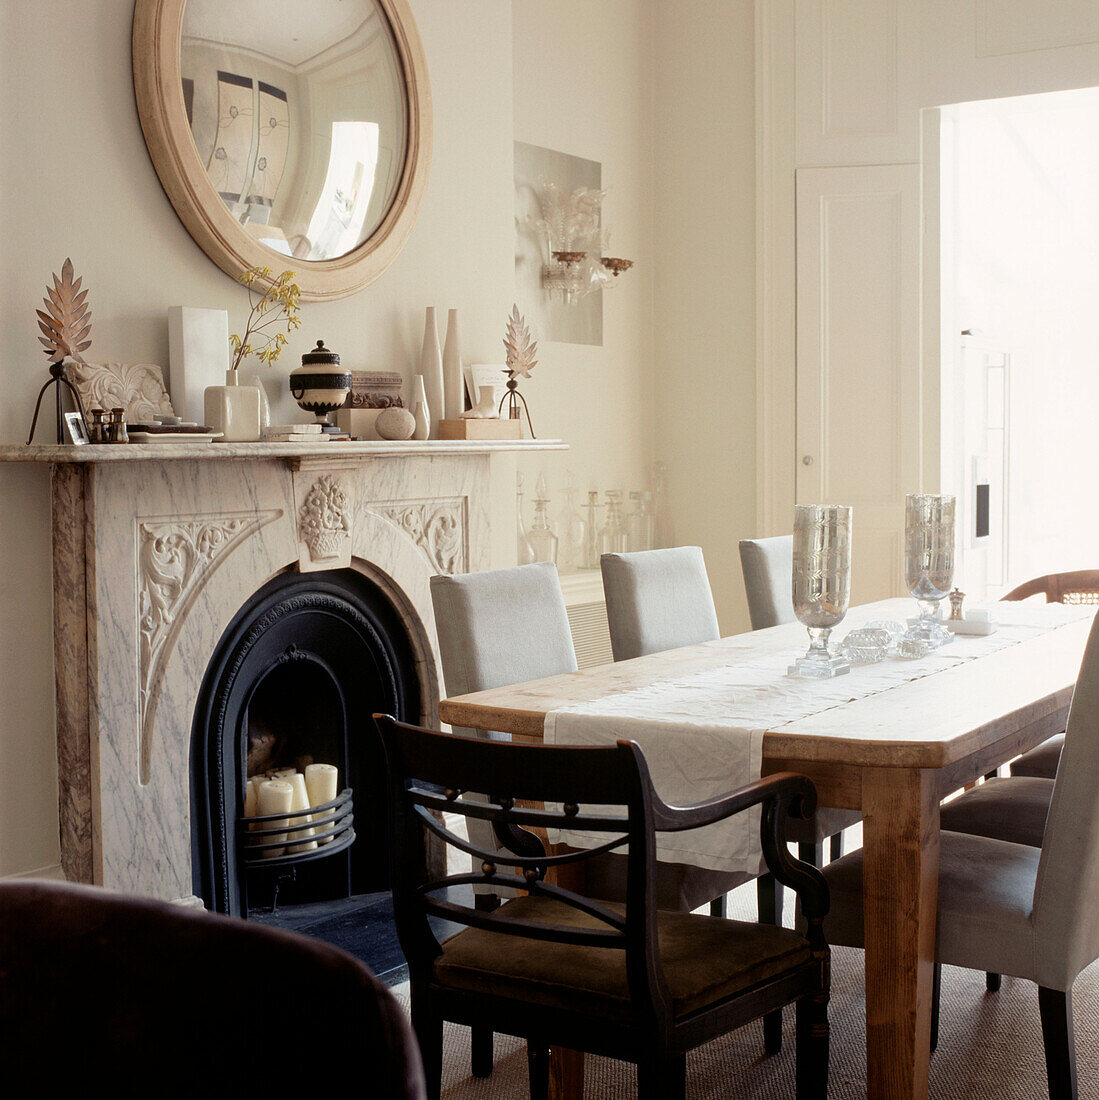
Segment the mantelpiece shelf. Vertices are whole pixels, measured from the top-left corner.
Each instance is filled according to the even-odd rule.
[[[334,457],[343,458],[364,458],[398,456],[468,455],[485,453],[559,451],[568,450],[568,444],[558,439],[500,441],[466,441],[456,440],[337,442],[319,444],[305,443],[246,443],[90,445],[81,446],[48,444],[16,445],[0,445],[0,462],[87,463],[180,460],[196,461],[293,459]]]

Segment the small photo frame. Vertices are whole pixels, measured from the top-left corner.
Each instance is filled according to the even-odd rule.
[[[89,443],[89,437],[85,423],[79,411],[71,411],[62,414],[69,442],[74,445],[85,445]]]
[[[480,387],[491,386],[493,390],[493,407],[499,409],[500,403],[505,393],[508,376],[506,364],[471,364],[464,369],[466,387],[469,397],[469,408],[478,405]]]

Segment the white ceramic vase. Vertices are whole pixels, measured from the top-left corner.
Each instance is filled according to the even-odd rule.
[[[424,374],[416,374],[413,385],[412,410],[415,421],[415,428],[412,439],[419,440],[427,440],[430,436],[430,406],[426,391]]]
[[[444,386],[442,357],[438,337],[435,307],[426,307],[425,326],[420,365],[420,371],[426,394],[426,409],[430,424],[429,437],[434,438],[438,436],[438,421],[441,417],[444,407]],[[417,435],[413,438],[421,438]]]
[[[260,416],[261,400],[259,390],[251,386],[240,386],[237,370],[227,370],[225,386],[208,386],[204,394],[205,423],[214,431],[223,433],[224,442],[254,442],[260,439]]]
[[[456,420],[462,415],[465,406],[464,395],[464,383],[460,351],[460,343],[458,313],[458,309],[449,309],[446,336],[443,351],[443,370],[445,390],[445,419]]]

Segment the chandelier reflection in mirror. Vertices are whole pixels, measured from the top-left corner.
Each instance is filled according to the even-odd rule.
[[[533,223],[542,241],[547,260],[543,267],[542,284],[546,292],[570,304],[597,290],[606,289],[613,285],[618,275],[633,265],[632,260],[605,256],[610,233],[602,227],[602,203],[606,194],[604,190],[582,187],[565,196],[554,183],[543,183],[541,198],[542,216]]]

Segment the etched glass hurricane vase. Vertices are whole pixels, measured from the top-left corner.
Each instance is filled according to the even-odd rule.
[[[851,507],[838,505],[798,505],[795,509],[793,541],[792,597],[796,618],[807,627],[811,643],[807,653],[788,668],[789,675],[817,679],[829,678],[851,671],[847,659],[827,650],[830,631],[844,619],[849,605],[851,566]]]
[[[955,500],[954,496],[913,493],[906,496],[905,546],[905,580],[907,588],[919,607],[919,618],[910,622],[905,640],[925,642],[932,649],[952,641],[954,635],[938,622],[938,605],[949,593],[953,584],[955,541]]]

